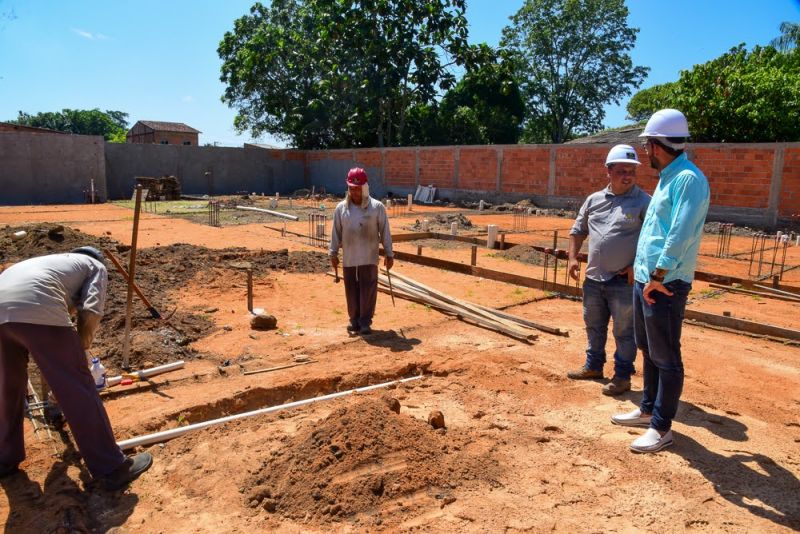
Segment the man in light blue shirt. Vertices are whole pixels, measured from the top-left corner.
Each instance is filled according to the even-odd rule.
[[[622,425],[648,427],[647,433],[632,442],[631,449],[635,452],[655,452],[673,444],[671,424],[676,414],[684,379],[680,342],[681,327],[688,295],[690,291],[710,196],[708,181],[701,171],[689,161],[684,151],[689,132],[686,118],[679,110],[665,109],[655,113],[648,122],[642,135],[652,167],[659,171],[659,178],[640,233],[634,265],[634,326],[636,342],[643,353],[644,366],[643,397],[638,409],[628,413],[612,416],[612,422]]]
[[[609,183],[607,187],[588,196],[581,208],[570,232],[569,275],[578,281],[578,253],[587,235],[589,239],[588,261],[583,286],[583,314],[588,340],[585,364],[581,369],[568,372],[570,379],[601,379],[606,358],[605,346],[607,342],[609,319],[613,318],[613,332],[616,348],[614,355],[614,374],[612,380],[603,387],[602,394],[618,395],[630,390],[630,381],[637,349],[634,338],[633,319],[632,263],[635,257],[637,240],[650,199],[649,195],[636,185],[636,170],[640,163],[633,147],[623,144],[612,147],[607,156],[606,166]]]

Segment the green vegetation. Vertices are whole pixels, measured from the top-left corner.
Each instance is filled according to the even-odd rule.
[[[781,27],[782,35],[773,41],[783,52],[771,46],[763,47],[757,46],[749,51],[741,44],[715,59],[682,72],[678,81],[659,85],[643,90],[633,96],[627,107],[629,119],[644,121],[654,112],[665,107],[680,109],[688,118],[694,142],[790,142],[800,140],[800,48],[796,47],[800,25],[785,22]]]
[[[268,133],[289,141],[294,146],[302,149],[400,145],[405,137],[406,114],[411,106],[432,103],[439,92],[451,88],[456,81],[448,66],[463,62],[462,53],[467,47],[467,25],[464,0],[361,0],[357,6],[351,1],[308,0],[273,0],[268,7],[257,2],[246,15],[235,21],[233,30],[226,33],[217,50],[222,61],[221,81],[227,85],[222,100],[238,111],[233,125],[239,131],[250,131],[254,137]]]
[[[633,65],[629,52],[633,49],[638,30],[627,25],[628,11],[623,0],[526,0],[520,10],[511,17],[511,25],[504,29],[501,45],[515,55],[517,63],[516,72],[526,107],[522,138],[526,142],[540,143],[545,142],[560,143],[584,133],[600,130],[604,114],[603,107],[610,102],[618,103],[640,85],[650,69],[646,67]]]
[[[9,123],[48,129],[75,134],[88,135],[102,135],[106,141],[120,143],[124,143],[127,130],[127,113],[109,110],[103,112],[96,108],[91,110],[64,109],[59,112],[40,112],[34,115],[19,111],[17,119],[8,121]]]

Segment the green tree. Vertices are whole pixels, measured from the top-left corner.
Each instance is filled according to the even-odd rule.
[[[668,108],[675,108],[675,98],[676,82],[669,82],[662,84],[656,85],[638,92],[633,95],[626,107],[628,114],[626,118],[636,122],[643,122],[649,119],[652,114],[661,109]]]
[[[788,51],[797,47],[800,42],[800,23],[786,22],[782,22],[779,28],[781,35],[772,40],[770,44],[779,50],[784,51]]]
[[[254,136],[269,132],[300,148],[396,145],[403,140],[408,110],[417,105],[430,104],[438,94],[454,85],[455,77],[446,67],[459,60],[461,50],[466,46],[467,29],[464,0],[274,0],[268,8],[256,3],[248,14],[234,22],[234,30],[226,33],[217,50],[222,60],[221,79],[227,86],[222,100],[238,111],[234,124],[238,131],[250,130]]]
[[[495,50],[484,44],[473,47],[466,60],[467,71],[455,87],[446,93],[442,100],[440,108],[440,116],[444,130],[448,133],[448,144],[467,144],[466,138],[475,144],[516,144],[520,136],[525,107],[515,75],[515,62],[508,51]],[[476,139],[475,131],[469,132],[459,130],[469,124],[471,129],[477,123],[480,134]]]
[[[115,142],[124,142],[127,129],[127,120],[128,114],[120,111],[107,110],[105,113],[96,108],[91,110],[65,109],[59,112],[40,112],[34,115],[19,111],[17,119],[8,122],[28,126],[37,127],[75,134],[88,135],[98,135],[103,136],[105,140]]]
[[[627,25],[628,11],[623,0],[526,0],[522,8],[511,17],[511,25],[504,29],[501,45],[514,52],[519,59],[517,71],[526,107],[523,139],[529,142],[562,142],[584,132],[590,133],[601,128],[605,105],[611,102],[617,103],[641,84],[649,69],[641,66],[634,66],[629,54],[634,45],[638,30]]]
[[[675,91],[675,107],[683,111],[689,121],[693,139],[699,142],[771,142],[800,140],[800,49],[796,48],[783,54],[772,47],[756,47],[749,53],[742,44],[716,59],[682,72]]]

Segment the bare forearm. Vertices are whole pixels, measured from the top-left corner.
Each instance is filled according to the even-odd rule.
[[[91,312],[81,311],[78,315],[77,329],[83,348],[88,349],[91,345],[101,320],[102,316]]]

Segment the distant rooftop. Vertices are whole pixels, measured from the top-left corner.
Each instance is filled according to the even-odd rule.
[[[637,126],[627,126],[615,129],[604,130],[596,134],[572,140],[565,143],[566,144],[627,144],[635,146],[642,140],[638,137],[642,132],[645,127],[636,125]]]
[[[184,123],[176,122],[155,121],[145,120],[140,120],[139,123],[151,129],[158,131],[189,133],[203,133],[189,126]]]

